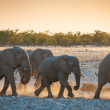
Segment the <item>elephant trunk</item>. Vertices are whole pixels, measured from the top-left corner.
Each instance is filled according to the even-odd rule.
[[[78,90],[80,86],[80,76],[76,76],[78,77],[75,77],[76,81],[76,86],[74,86],[74,90]]]
[[[27,84],[30,80],[32,69],[31,68],[31,64],[30,67],[26,68],[22,68],[25,70],[23,70],[25,74],[21,77],[21,83],[23,84]]]
[[[78,90],[80,86],[80,78],[81,74],[79,66],[79,64],[76,68],[76,70],[74,74],[75,74],[76,85],[74,86],[74,90]]]

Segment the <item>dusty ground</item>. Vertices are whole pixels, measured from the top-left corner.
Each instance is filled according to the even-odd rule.
[[[97,76],[95,75],[95,71],[97,74],[98,70],[98,67],[102,59],[109,53],[110,53],[110,47],[100,47],[90,46],[82,47],[84,46],[67,47],[53,47],[51,46],[47,47],[43,46],[41,47],[37,46],[33,47],[32,46],[28,47],[20,47],[26,50],[34,50],[40,48],[44,49],[48,49],[52,51],[55,56],[66,55],[74,56],[78,57],[79,61],[80,61],[81,71],[82,75],[86,78],[81,78],[81,87],[83,87],[83,83],[87,85],[88,82],[88,85],[91,84],[91,83],[93,84],[92,86],[90,85],[91,87],[91,91],[86,89],[90,86],[87,87],[85,87],[84,86],[83,91],[79,90],[78,91],[74,91],[75,97],[82,97],[89,98],[93,98],[95,90],[96,90],[97,82]],[[34,87],[33,87],[35,80],[34,78],[31,78],[31,80],[29,84],[28,85],[29,91],[28,95],[30,96],[34,96],[33,91],[34,91]],[[57,84],[58,83],[54,84],[53,85],[55,86],[51,89],[53,90],[53,94],[57,95],[58,92],[56,91],[59,91],[59,83]],[[73,83],[70,85],[74,86],[75,85],[74,81],[75,82],[74,76],[72,73],[69,77],[69,81]],[[21,92],[22,91],[18,92],[20,96],[21,95],[26,95],[23,91]],[[41,96],[41,97],[47,95],[47,92],[43,92]],[[10,47],[0,47],[0,50],[4,50],[5,49]],[[2,89],[3,83],[3,79],[0,84],[0,89]],[[20,79],[19,80],[19,75],[18,73],[17,78],[18,79],[16,83],[17,84],[18,84]],[[65,98],[67,94],[67,90],[65,90]],[[8,90],[9,92],[10,94],[10,89]],[[95,83],[95,87],[94,85]]]
[[[100,47],[90,46],[82,47],[84,46],[70,47],[44,47],[46,46],[41,47],[35,46],[37,47],[33,47],[29,46],[31,47],[20,47],[26,50],[34,50],[39,48],[46,49],[50,49],[56,57],[57,56],[64,55],[77,56],[80,62],[81,71],[82,75],[86,78],[81,77],[81,85],[79,90],[77,91],[72,90],[74,94],[76,99],[74,100],[75,102],[71,99],[68,99],[67,94],[68,93],[66,89],[65,90],[64,95],[66,99],[63,100],[66,101],[63,109],[65,109],[66,104],[69,103],[71,107],[73,103],[73,107],[77,107],[75,109],[81,108],[82,109],[88,109],[86,108],[92,109],[96,108],[97,109],[106,109],[104,108],[108,106],[107,110],[108,109],[110,108],[108,105],[109,105],[109,101],[107,100],[93,100],[94,95],[97,87],[97,76],[94,74],[98,72],[98,67],[102,59],[109,53],[110,53],[110,47]],[[60,104],[61,106],[63,102],[62,100],[64,99],[58,100],[56,98],[51,100],[49,99],[43,99],[42,101],[40,98],[48,96],[46,88],[44,90],[40,95],[39,98],[36,98],[34,94],[35,87],[34,89],[35,78],[31,78],[31,80],[29,84],[28,85],[28,92],[26,93],[25,94],[22,88],[22,91],[18,91],[19,96],[16,100],[23,100],[22,98],[29,101],[29,103],[32,99],[34,104],[34,96],[35,98],[35,100],[41,100],[39,101],[43,104],[39,105],[38,107],[37,105],[38,109],[42,109],[42,105],[47,107],[46,109],[48,109],[49,108],[44,104],[43,100],[45,100],[45,104],[47,100],[50,102],[53,101],[52,105],[54,102],[56,106],[55,110],[56,108],[57,110]],[[101,97],[103,99],[110,99],[110,91],[109,84],[108,84],[102,88]],[[55,97],[57,97],[59,90],[60,86],[58,82],[57,83],[53,83],[51,87],[52,88],[52,92]],[[69,77],[69,83],[72,87],[75,85],[75,81],[74,76],[72,73]],[[18,85],[20,78],[18,73],[17,76],[16,86]],[[0,83],[0,90],[2,89],[3,85],[3,80],[1,80]],[[6,95],[11,94],[11,89],[9,88]],[[81,103],[81,104],[80,108],[78,105],[74,105],[75,103],[76,102]],[[2,50],[10,47],[0,47],[0,50]],[[61,101],[59,103],[55,102],[57,101]],[[19,98],[22,96],[23,96],[21,99]],[[9,97],[8,100],[11,100]],[[97,106],[96,103],[99,103]],[[6,100],[5,97],[4,100]],[[40,105],[41,108],[39,108]],[[34,110],[36,108],[35,106]],[[44,106],[43,110],[45,108]],[[24,97],[27,96],[29,97]],[[1,100],[3,101],[2,98]],[[13,99],[15,100],[15,98]],[[21,104],[22,106],[22,103]]]

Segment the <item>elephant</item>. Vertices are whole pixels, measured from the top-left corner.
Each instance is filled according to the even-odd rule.
[[[34,76],[35,80],[37,78],[39,71],[39,66],[40,64],[43,60],[44,59],[50,56],[53,56],[53,54],[50,50],[46,49],[37,49],[33,51],[29,50],[27,52],[29,56],[30,61],[32,66],[32,72],[31,76]],[[21,77],[25,74],[25,71],[20,67],[19,66],[18,70]],[[40,76],[37,82],[39,83],[37,83],[36,88],[38,88],[41,84],[41,78]],[[23,86],[21,82],[20,82],[18,86],[18,90],[20,90],[21,92],[22,86]],[[27,85],[24,85],[24,91],[25,93],[29,90],[27,90]]]
[[[110,52],[101,62],[99,66],[98,73],[98,86],[94,96],[94,99],[100,99],[100,93],[102,88],[106,83],[110,82]]]
[[[70,85],[69,85],[67,81],[68,79],[69,73],[70,75],[72,71],[73,72],[75,76],[76,84],[77,85],[73,87],[75,88],[73,89],[78,90],[80,86],[80,79],[81,73],[79,65],[79,60],[74,56],[63,55],[61,56],[56,56],[56,57],[54,56],[46,58],[43,60],[39,67],[39,73],[41,76],[42,77],[40,89],[39,87],[38,89],[34,91],[35,95],[38,96],[46,86],[48,91],[48,96],[46,97],[51,98],[53,98],[52,92],[51,91],[50,86],[52,83],[53,82],[59,81],[61,85],[60,90],[58,96],[58,98],[62,98],[63,97],[63,93],[65,88],[66,87],[68,91],[68,96],[70,97],[74,97],[74,94],[72,93],[72,89]]]
[[[17,96],[16,86],[15,83],[14,74],[14,70],[19,67],[21,67],[25,72],[25,76],[24,74],[21,78],[21,83],[23,84],[27,84],[30,80],[30,78],[32,70],[31,64],[29,58],[29,57],[26,51],[19,47],[15,46],[15,47],[3,50],[4,51],[0,52],[0,78],[1,80],[4,76],[5,77],[4,80],[4,86],[0,93],[0,96],[2,96],[6,95],[6,91],[8,88],[10,83],[12,91],[12,96]]]

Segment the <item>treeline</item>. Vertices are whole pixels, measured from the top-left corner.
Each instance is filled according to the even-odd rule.
[[[0,45],[30,45],[57,45],[64,46],[81,45],[99,45],[97,46],[104,45],[110,45],[110,34],[106,32],[103,32],[99,30],[95,30],[94,33],[81,34],[81,32],[77,32],[73,34],[72,32],[69,32],[65,34],[66,33],[61,33],[63,32],[53,34],[49,31],[41,32],[37,33],[33,30],[30,30],[19,33],[19,29],[13,30],[8,29],[6,30],[0,30]]]

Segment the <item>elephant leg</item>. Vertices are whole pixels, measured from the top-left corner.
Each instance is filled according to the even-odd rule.
[[[35,65],[37,64],[33,63],[32,64],[32,68],[33,72],[32,73],[32,77],[33,75],[35,79],[37,79],[39,72],[39,67]]]
[[[36,64],[34,62],[31,63],[32,64],[32,69],[33,69],[32,75],[34,76],[35,79],[37,79],[37,84],[35,84],[35,89],[38,89],[41,86],[41,79],[43,79],[41,78],[41,75],[39,75],[39,77],[38,77],[38,74],[39,74],[39,67],[38,66],[36,66]],[[38,79],[37,78],[38,78]]]
[[[11,86],[12,92],[12,96],[17,96],[16,88],[14,76],[13,74],[10,79],[9,77],[8,79]]]
[[[38,96],[46,86],[45,85],[43,81],[41,81],[42,83],[41,82],[41,87],[39,88],[35,91],[34,92],[36,96]]]
[[[60,90],[58,96],[58,98],[63,98],[64,97],[63,94],[65,87],[65,86],[61,84]],[[68,75],[66,75],[67,80],[68,79]]]
[[[100,99],[100,96],[99,98],[101,90],[104,85],[105,84],[98,84],[98,86],[95,94],[94,99]]]
[[[9,83],[8,79],[5,77],[4,82],[4,86],[1,92],[0,91],[0,96],[2,96],[6,95],[6,90],[8,89]]]
[[[49,82],[46,76],[42,76],[42,79],[47,88],[48,92],[48,94],[47,98],[53,98],[53,97],[50,86],[51,83]]]
[[[33,85],[35,85],[35,89],[38,89],[41,85],[41,78],[42,80],[41,75],[39,75],[39,77],[35,84]]]
[[[58,72],[58,77],[61,84],[67,88],[68,92],[68,96],[70,97],[74,97],[74,95],[73,95],[71,86],[68,84],[67,79],[68,79],[66,75],[66,74],[60,72],[59,74]]]
[[[3,71],[9,82],[11,86],[12,91],[12,95],[15,96],[17,96],[16,88],[14,76],[14,69],[10,67],[7,65],[3,64],[2,67]]]
[[[42,80],[41,75],[39,75],[39,77],[37,81],[37,88],[41,86],[41,78]]]
[[[94,96],[94,99],[100,99],[100,93],[102,88],[107,82],[107,77],[104,73],[103,75],[104,72],[103,71],[99,71],[98,80],[98,86]],[[108,73],[109,75],[109,70]]]
[[[60,90],[58,96],[58,98],[63,98],[63,94],[65,87],[65,86],[61,84]]]
[[[47,98],[53,98],[52,92],[51,91],[50,84],[47,84],[48,95]]]

